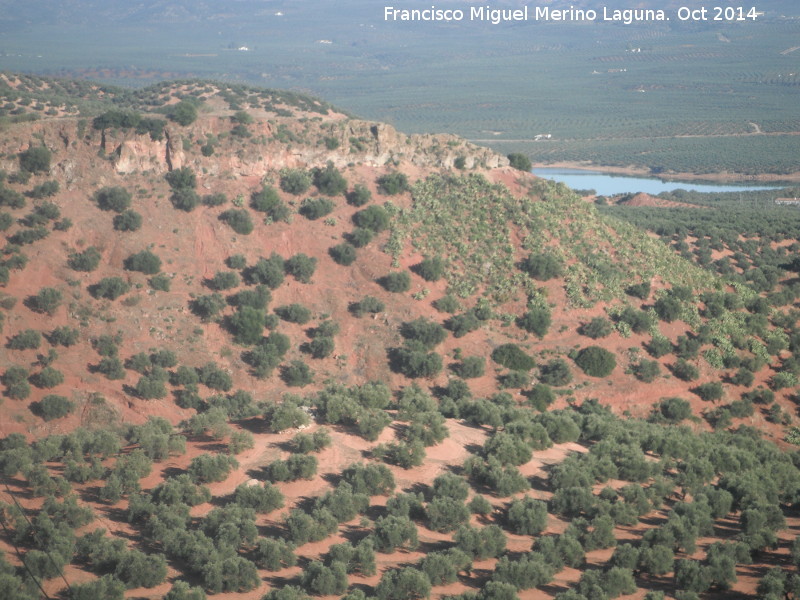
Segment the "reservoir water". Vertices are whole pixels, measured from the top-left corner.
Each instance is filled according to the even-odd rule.
[[[702,192],[726,192],[753,191],[771,189],[779,189],[784,186],[768,185],[727,185],[723,184],[687,182],[611,174],[598,171],[564,168],[534,168],[532,171],[534,175],[564,183],[572,189],[583,190],[594,189],[598,195],[611,195],[643,192],[654,195],[664,192],[669,192],[680,189]]]

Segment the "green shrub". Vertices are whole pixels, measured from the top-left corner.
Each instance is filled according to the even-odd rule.
[[[227,196],[223,193],[206,194],[201,198],[201,202],[206,206],[212,207],[221,206],[228,202]]]
[[[60,345],[65,347],[69,347],[76,344],[79,338],[79,332],[77,329],[66,326],[61,326],[53,330],[48,336],[48,341],[53,345]]]
[[[182,580],[175,580],[172,586],[165,596],[163,600],[206,600],[207,597],[204,590],[199,586],[192,587],[186,582]]]
[[[267,286],[271,289],[275,289],[283,283],[285,272],[285,262],[277,253],[272,253],[268,259],[260,258],[253,266],[246,269],[244,273],[245,279],[252,284],[263,284]]]
[[[354,214],[352,218],[354,224],[359,228],[366,229],[372,232],[377,233],[383,231],[388,227],[390,218],[388,211],[384,207],[377,205],[372,205]]]
[[[101,359],[99,364],[97,365],[96,370],[110,380],[119,380],[124,379],[126,375],[122,363],[118,357],[114,356],[106,356]]]
[[[119,214],[113,217],[113,226],[116,231],[133,232],[140,229],[143,221],[142,217],[139,213],[132,210],[126,210]]]
[[[52,153],[45,145],[40,146],[32,146],[18,155],[20,168],[23,171],[30,173],[41,173],[49,171]]]
[[[550,404],[554,402],[556,397],[549,385],[541,383],[534,386],[531,390],[526,393],[528,404],[540,412],[544,412]]]
[[[35,408],[31,404],[31,409],[45,421],[49,421],[65,417],[74,410],[75,404],[63,396],[51,394],[43,397]]]
[[[445,330],[440,324],[421,317],[413,321],[403,323],[400,328],[400,332],[403,337],[408,340],[412,340],[420,344],[422,348],[429,350],[444,341],[447,335]]]
[[[347,189],[347,181],[330,161],[324,169],[314,169],[313,174],[313,183],[318,189],[320,193],[332,196],[343,195]]]
[[[453,364],[450,368],[457,375],[463,379],[475,378],[483,376],[485,372],[485,358],[478,356],[464,357],[460,363]]]
[[[432,282],[440,280],[444,276],[445,268],[444,262],[439,256],[425,259],[414,267],[415,272],[427,281]]]
[[[101,210],[121,213],[130,208],[132,197],[130,193],[124,188],[117,186],[105,187],[95,192],[93,199]]]
[[[27,398],[30,394],[30,386],[27,381],[28,377],[28,370],[20,366],[9,366],[6,370],[2,377],[2,382],[6,387],[4,394],[8,398],[16,400],[22,400]]]
[[[307,308],[300,304],[294,303],[293,304],[281,306],[274,309],[275,313],[282,319],[289,322],[300,324],[304,324],[311,320],[311,311]]]
[[[167,113],[167,117],[171,120],[182,126],[187,126],[193,123],[196,119],[198,115],[195,103],[189,100],[182,100],[171,107]]]
[[[355,247],[349,243],[345,242],[329,248],[329,254],[337,264],[344,266],[350,266],[357,258]]]
[[[335,343],[333,338],[329,336],[317,336],[308,343],[304,345],[303,349],[309,353],[314,358],[319,359],[329,357],[333,352],[335,347]]]
[[[356,248],[362,248],[368,245],[373,240],[373,233],[371,230],[363,228],[356,228],[350,233],[345,235],[346,239]]]
[[[4,231],[10,228],[14,224],[15,220],[10,213],[2,212],[0,215],[0,231]],[[2,205],[1,201],[0,205]]]
[[[652,383],[660,374],[660,366],[657,361],[647,360],[641,360],[640,362],[632,367],[633,374],[638,379],[646,383]]]
[[[471,310],[459,315],[455,315],[446,321],[445,325],[453,334],[457,338],[463,337],[469,333],[478,329],[481,325],[481,321],[476,315],[474,310]]]
[[[361,317],[368,313],[374,314],[382,312],[385,310],[385,304],[378,299],[371,296],[366,296],[358,302],[352,303],[349,307],[350,312],[357,317]]]
[[[569,384],[572,380],[572,374],[566,361],[560,358],[556,358],[543,365],[540,366],[539,380],[543,383],[552,386],[563,386]]]
[[[595,317],[589,322],[582,325],[579,329],[579,333],[592,339],[597,339],[606,337],[612,333],[614,329],[613,324],[607,319],[603,317]]]
[[[188,473],[192,481],[196,483],[209,483],[222,481],[225,480],[232,469],[238,467],[238,462],[231,456],[223,454],[202,454],[192,459],[188,467]]]
[[[788,388],[796,388],[798,385],[798,377],[793,372],[783,371],[774,374],[770,379],[769,384],[772,389],[777,390]]]
[[[245,256],[241,254],[236,254],[230,256],[226,258],[225,263],[228,268],[236,270],[240,270],[245,269],[247,265],[247,261]]]
[[[547,506],[544,502],[526,496],[521,499],[514,499],[509,506],[506,517],[507,522],[509,527],[512,532],[518,535],[537,535],[545,529],[548,517]]]
[[[280,187],[285,192],[294,195],[300,195],[307,191],[312,182],[311,176],[307,172],[300,169],[283,169],[280,173]]]
[[[30,228],[20,229],[6,239],[13,245],[21,245],[32,244],[47,237],[50,233],[48,229],[42,225],[40,225]],[[6,261],[6,266],[9,266],[8,261]]]
[[[271,300],[271,294],[267,286],[261,284],[252,289],[241,290],[233,296],[229,298],[229,302],[238,308],[242,308],[246,306],[260,310],[264,310]]]
[[[234,503],[240,507],[253,509],[257,514],[267,514],[284,506],[284,499],[283,495],[279,489],[269,483],[266,483],[262,486],[249,486],[246,484],[242,484],[237,487],[234,494]]]
[[[272,186],[264,186],[261,190],[252,194],[250,204],[251,208],[260,212],[269,213],[279,204],[282,202],[278,193]]]
[[[281,377],[287,386],[296,387],[303,387],[313,382],[313,376],[309,367],[303,362],[295,359],[281,369]]]
[[[390,365],[393,370],[400,373],[410,378],[431,378],[438,374],[442,368],[442,360],[440,355],[436,353],[428,353],[420,348],[402,347],[393,349],[389,352],[390,358]]]
[[[190,307],[193,313],[200,317],[203,321],[207,322],[215,318],[226,305],[225,299],[220,294],[216,292],[212,294],[199,296],[190,302]]]
[[[535,367],[535,361],[518,346],[512,343],[508,343],[497,347],[492,352],[491,357],[496,363],[513,370],[527,371]]]
[[[625,291],[627,294],[645,301],[649,297],[651,290],[651,286],[650,282],[643,282],[641,283],[632,285],[627,287]]]
[[[123,600],[125,591],[125,584],[117,579],[112,574],[106,574],[101,577],[87,583],[77,584],[72,584],[69,596],[69,600]]]
[[[212,278],[207,281],[207,285],[213,290],[221,291],[233,288],[239,286],[241,282],[238,274],[234,271],[218,271]]]
[[[136,394],[139,398],[147,400],[152,399],[159,399],[163,398],[167,395],[167,391],[163,381],[151,375],[145,375],[140,378],[135,387]]]
[[[497,377],[498,384],[501,389],[520,389],[529,385],[531,381],[530,375],[523,371],[510,371],[509,373],[503,374]]]
[[[331,445],[331,439],[328,429],[323,427],[314,432],[313,434],[299,433],[294,436],[291,441],[291,451],[294,453],[306,454],[312,452],[318,452]]]
[[[116,335],[101,335],[91,341],[93,349],[101,356],[118,356],[118,344],[122,342],[122,337],[119,333]]]
[[[219,219],[223,221],[237,233],[241,235],[249,235],[254,230],[254,225],[250,216],[246,209],[230,209],[220,214]]]
[[[42,337],[39,331],[31,329],[26,329],[11,337],[7,342],[6,347],[13,350],[21,350],[36,349],[40,346]]]
[[[272,482],[289,482],[301,479],[311,480],[316,475],[318,462],[316,457],[305,454],[291,454],[287,460],[278,460],[274,461],[265,467],[265,471],[267,479]]]
[[[645,345],[645,348],[650,355],[655,358],[660,358],[672,352],[672,343],[665,337],[653,337],[650,342]]]
[[[288,398],[286,398],[283,402],[279,403],[273,401],[264,405],[264,411],[263,415],[266,427],[271,432],[278,433],[287,429],[299,427],[309,423],[308,415],[304,412],[302,408]]]
[[[670,423],[678,423],[692,416],[692,410],[689,402],[679,397],[671,397],[663,399],[658,403],[657,408],[659,414]]]
[[[590,346],[579,351],[575,359],[576,364],[588,375],[595,377],[605,377],[609,375],[616,366],[616,361],[614,355],[607,350],[598,346]]]
[[[654,306],[656,312],[661,320],[669,323],[679,319],[682,309],[682,303],[676,298],[670,295],[665,295],[657,300]]]
[[[24,196],[18,192],[10,188],[5,187],[0,182],[0,206],[6,206],[12,209],[19,209],[24,207],[26,203]],[[10,221],[8,225],[3,229],[7,229],[11,225]],[[11,216],[6,214],[5,221]]]
[[[520,264],[521,268],[533,278],[540,281],[546,281],[554,278],[559,277],[563,274],[563,261],[554,254],[547,252],[541,253],[532,253]]]
[[[456,312],[462,307],[457,299],[457,298],[449,294],[432,302],[432,305],[437,311],[451,314]]]
[[[528,332],[532,333],[541,339],[546,334],[552,322],[550,310],[546,307],[531,308],[522,316],[517,319],[518,326]]]
[[[357,184],[352,191],[347,194],[346,196],[348,204],[357,207],[365,206],[371,199],[372,195],[369,189],[365,186],[361,184]]]
[[[38,313],[44,313],[53,316],[61,304],[62,298],[62,293],[57,289],[49,287],[44,287],[34,296],[27,297],[26,303],[31,309]]]
[[[317,259],[308,256],[302,253],[298,253],[285,261],[284,265],[285,273],[292,276],[298,281],[304,283],[310,283],[312,277],[316,267]]]
[[[124,268],[127,270],[140,272],[149,275],[154,275],[160,272],[161,268],[161,259],[156,255],[148,250],[144,250],[131,255],[124,260]]]
[[[258,343],[262,338],[265,325],[265,315],[263,311],[249,306],[245,306],[239,308],[228,320],[228,327],[234,336],[234,340],[237,344],[248,345],[252,345]]]
[[[699,339],[690,337],[686,335],[681,335],[677,338],[674,352],[679,358],[688,359],[696,358],[702,345]]]
[[[402,271],[398,272],[392,272],[381,278],[380,278],[379,282],[387,291],[395,293],[400,293],[408,291],[411,285],[411,280],[407,271]]]
[[[197,192],[192,187],[182,187],[174,190],[170,197],[170,200],[174,208],[187,212],[194,210],[200,202],[200,198]]]
[[[39,388],[49,389],[61,384],[64,380],[64,376],[62,372],[52,367],[43,367],[41,371],[30,376],[29,381],[34,385]]]
[[[213,362],[209,362],[198,370],[198,376],[201,383],[211,389],[222,391],[229,391],[232,387],[232,378],[227,372],[221,369]]]
[[[751,401],[741,399],[736,401],[731,402],[728,406],[731,416],[735,418],[744,418],[752,416],[754,413],[754,407]]]
[[[684,381],[693,381],[699,377],[699,372],[697,368],[683,359],[679,359],[672,365],[671,369],[674,376]]]
[[[526,155],[521,153],[511,153],[507,155],[510,166],[515,169],[526,172],[531,172],[532,164],[530,158]]]
[[[6,206],[12,209],[19,209],[24,207],[26,203],[24,196],[18,192],[10,188],[5,187],[0,182],[0,206]],[[9,214],[6,218],[10,218]]]
[[[705,401],[716,401],[722,398],[724,391],[722,384],[718,381],[713,382],[709,382],[699,385],[692,389],[692,391]]]
[[[408,177],[402,173],[396,172],[390,174],[384,175],[378,178],[376,183],[377,183],[379,193],[386,195],[396,195],[404,192],[409,189]]]
[[[308,198],[303,201],[300,206],[298,212],[309,220],[316,220],[325,216],[331,213],[335,207],[335,205],[330,199],[322,197],[317,198]]]

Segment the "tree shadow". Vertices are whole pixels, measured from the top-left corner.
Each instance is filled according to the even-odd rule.
[[[187,473],[187,471],[178,467],[169,466],[164,468],[163,472],[162,472],[164,480],[174,478],[180,475]]]
[[[270,431],[265,420],[260,418],[251,418],[249,419],[245,419],[239,422],[239,426],[253,434],[273,434],[276,432]]]
[[[268,474],[264,467],[257,467],[246,471],[246,475],[251,479],[255,479],[259,481],[264,482],[268,480]]]
[[[285,528],[281,525],[277,523],[270,522],[270,523],[261,525],[257,525],[257,528],[261,537],[276,539],[281,538],[285,536],[286,532]]]
[[[532,476],[527,478],[532,490],[537,491],[543,492],[552,491],[547,481],[544,477],[538,476]]]

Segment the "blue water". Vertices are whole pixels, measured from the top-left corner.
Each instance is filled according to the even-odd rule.
[[[571,188],[580,190],[595,189],[598,195],[610,196],[611,195],[643,192],[653,195],[663,192],[669,192],[680,189],[702,192],[724,192],[753,191],[769,189],[778,189],[783,186],[767,185],[729,185],[676,181],[665,181],[654,178],[636,177],[607,174],[599,171],[563,168],[536,168],[532,170],[534,175],[564,183]]]

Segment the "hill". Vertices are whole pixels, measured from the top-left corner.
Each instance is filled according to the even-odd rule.
[[[225,593],[239,598],[370,597],[393,600],[472,593],[479,599],[640,595],[739,593],[795,586],[795,505],[800,484],[791,439],[798,370],[794,266],[762,270],[787,297],[781,305],[768,290],[701,269],[647,232],[601,211],[566,188],[511,168],[509,159],[450,135],[406,135],[385,124],[362,121],[308,96],[202,81],[171,82],[135,91],[4,74],[4,84],[43,108],[39,120],[7,118],[0,134],[0,221],[6,241],[0,268],[2,320],[0,466],[4,479],[2,588],[22,599],[59,594],[74,598],[182,598]]]

